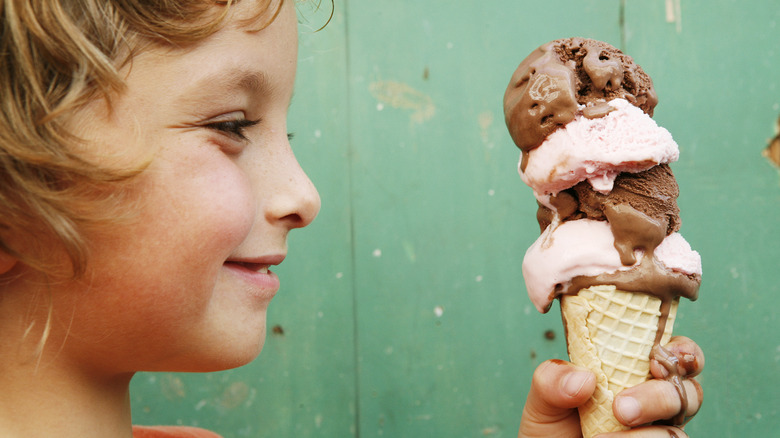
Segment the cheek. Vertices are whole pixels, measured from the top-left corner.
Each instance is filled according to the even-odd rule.
[[[183,287],[192,290],[205,291],[212,287],[223,263],[247,237],[255,220],[256,207],[248,178],[230,160],[222,159],[203,166],[177,166],[171,171],[158,173],[139,191],[144,200],[134,224],[115,230],[116,240],[102,241],[100,255],[94,259],[106,269],[101,273],[113,279],[132,278],[143,285],[144,294],[158,295],[177,294]]]
[[[249,179],[232,163],[224,163],[225,171],[218,169],[204,175],[193,183],[193,190],[189,193],[188,208],[190,212],[188,222],[194,229],[189,231],[196,239],[200,237],[214,245],[220,247],[222,255],[226,257],[246,239],[255,221],[257,213],[257,206]]]
[[[143,184],[144,202],[132,224],[115,227],[109,236],[103,235],[92,253],[88,288],[94,292],[89,299],[78,299],[79,313],[92,327],[102,324],[112,327],[111,332],[128,334],[136,329],[123,326],[126,320],[145,321],[158,327],[162,320],[173,326],[187,326],[206,315],[224,262],[248,236],[254,222],[256,208],[248,178],[232,163],[228,161],[195,171],[167,173],[168,177],[157,174],[151,184]],[[105,322],[100,315],[115,315]]]

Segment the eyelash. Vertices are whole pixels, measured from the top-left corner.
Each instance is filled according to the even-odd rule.
[[[205,125],[207,128],[223,132],[237,137],[244,141],[248,140],[245,133],[245,129],[257,125],[261,120],[236,119],[238,120],[232,120],[210,123]],[[288,141],[292,141],[294,137],[294,133],[287,133]]]
[[[204,126],[207,128],[222,132],[231,136],[234,136],[244,141],[249,140],[246,136],[245,130],[250,127],[257,125],[261,120],[235,119],[237,120],[229,120],[210,123]]]

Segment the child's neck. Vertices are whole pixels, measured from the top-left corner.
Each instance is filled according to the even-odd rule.
[[[7,370],[6,363],[0,364],[0,431],[0,438],[31,438],[55,436],[59,438],[102,438],[107,437],[128,438],[132,437],[129,394],[128,389],[130,376],[118,377],[112,381],[101,381],[66,370],[52,368],[43,363],[36,368],[35,362]]]
[[[57,294],[56,290],[19,290],[13,281],[3,284],[0,296],[0,385],[0,438],[71,438],[132,438],[129,392],[129,384],[132,374],[112,376],[96,375],[70,360],[62,347],[66,345],[67,327],[61,332],[56,329],[59,325],[53,324],[42,353],[36,351],[42,338],[47,319],[47,306],[39,304],[47,294]]]

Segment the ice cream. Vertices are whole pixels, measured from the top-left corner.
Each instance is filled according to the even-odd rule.
[[[673,355],[662,348],[671,335],[679,297],[696,300],[701,279],[701,259],[678,232],[681,224],[676,200],[679,190],[669,164],[679,158],[678,146],[669,132],[655,123],[651,117],[658,100],[650,78],[629,57],[607,43],[581,38],[555,40],[539,47],[522,62],[513,75],[503,100],[506,120],[511,137],[522,152],[518,168],[522,180],[532,188],[539,205],[537,220],[543,233],[528,250],[523,261],[523,273],[530,298],[539,312],[547,312],[555,298],[561,298],[561,307],[567,335],[567,344],[571,361],[593,369],[598,381],[596,393],[580,411],[583,436],[626,429],[613,417],[611,404],[617,392],[649,379],[649,365],[651,358],[666,366],[680,396],[684,414],[686,398]]]

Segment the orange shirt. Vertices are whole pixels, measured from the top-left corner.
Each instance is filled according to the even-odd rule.
[[[207,430],[198,428],[188,427],[160,426],[133,426],[133,437],[136,438],[222,438],[221,436]]]

